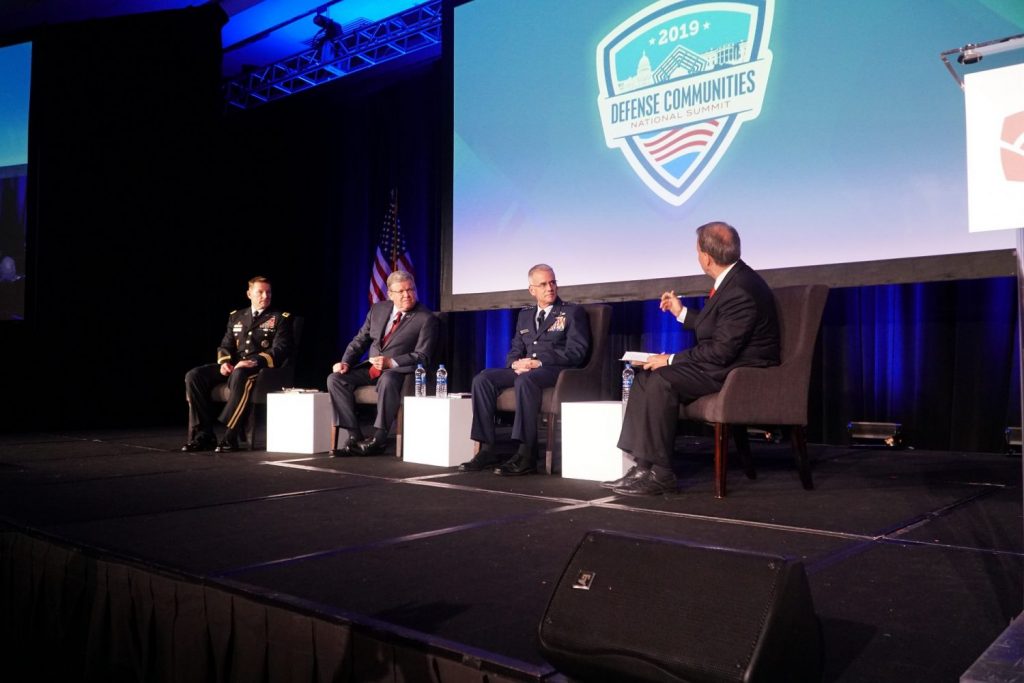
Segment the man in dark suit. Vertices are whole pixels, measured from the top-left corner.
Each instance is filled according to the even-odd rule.
[[[561,370],[583,365],[590,348],[590,332],[588,316],[582,307],[562,302],[558,297],[555,274],[550,266],[539,263],[528,272],[529,291],[536,301],[536,306],[527,307],[520,311],[504,368],[485,369],[475,377],[472,385],[473,417],[471,438],[482,445],[475,457],[459,466],[459,471],[477,471],[493,467],[496,474],[514,476],[532,473],[536,468],[537,423],[544,388],[554,386]],[[501,390],[509,387],[515,388],[516,406],[512,436],[520,444],[515,455],[505,463],[494,451],[495,436],[494,419],[497,397]]]
[[[258,276],[249,280],[246,296],[251,301],[251,306],[230,312],[226,331],[217,352],[217,362],[193,368],[185,376],[186,396],[189,406],[190,441],[180,450],[187,452],[214,450],[218,452],[228,452],[239,449],[238,438],[250,407],[251,392],[261,368],[279,366],[289,358],[293,343],[291,314],[271,308],[271,283],[267,278]],[[217,419],[210,395],[215,385],[227,382],[229,389],[229,399]],[[218,445],[214,432],[214,425],[218,421],[228,428]]]
[[[714,222],[697,228],[697,256],[702,270],[715,281],[703,310],[691,311],[684,307],[674,292],[665,292],[661,298],[661,309],[670,313],[696,335],[696,345],[677,354],[653,354],[642,367],[649,372],[638,373],[628,401],[618,446],[632,455],[635,465],[620,479],[601,484],[617,493],[632,495],[653,495],[676,490],[677,483],[671,464],[679,406],[720,390],[729,372],[738,366],[765,367],[779,364],[780,350],[778,321],[772,291],[761,277],[740,259],[740,239],[736,230],[726,223]]]
[[[375,455],[383,452],[389,430],[397,415],[402,400],[401,389],[406,376],[414,371],[418,363],[428,365],[438,337],[438,321],[431,311],[417,300],[415,281],[410,272],[394,271],[387,279],[389,301],[376,302],[371,307],[362,326],[345,350],[341,361],[333,365],[327,384],[332,404],[334,425],[348,430],[348,441],[342,448],[332,451],[332,455]],[[355,412],[354,392],[357,387],[376,384],[378,399],[374,433],[370,438],[363,439]],[[366,361],[358,362],[368,348],[369,356]]]

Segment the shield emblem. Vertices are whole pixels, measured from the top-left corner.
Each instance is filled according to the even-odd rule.
[[[768,46],[775,0],[732,0],[725,2],[686,0],[659,0],[629,17],[608,34],[597,46],[598,105],[607,147],[619,149],[642,181],[663,200],[678,207],[685,203],[713,171],[744,123],[759,116],[769,77],[772,57]]]

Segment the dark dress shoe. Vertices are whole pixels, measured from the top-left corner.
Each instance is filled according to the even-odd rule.
[[[180,449],[183,452],[197,452],[214,450],[217,444],[215,437],[209,434],[198,434]]]
[[[346,443],[343,447],[336,449],[330,449],[328,454],[332,457],[345,457],[358,454],[358,446],[360,442],[360,439],[356,437],[349,437]]]
[[[228,432],[214,450],[217,453],[228,453],[238,451],[240,447],[239,446],[238,437],[234,434]]]
[[[494,469],[494,473],[501,476],[520,476],[530,474],[536,472],[536,460],[532,453],[525,453],[519,452],[511,459],[503,464],[499,467]]]
[[[499,465],[502,461],[501,457],[488,447],[481,447],[481,448],[475,456],[471,460],[458,465],[457,470],[461,472],[472,472],[492,469],[495,465]]]
[[[638,476],[644,471],[634,464],[623,476],[615,480],[603,481],[599,484],[602,488],[611,489],[624,486]]]
[[[657,475],[653,469],[642,470],[640,475],[635,477],[630,481],[618,487],[611,489],[618,494],[636,496],[650,496],[677,491],[677,477],[672,473]]]
[[[368,456],[378,455],[384,453],[386,444],[386,439],[379,439],[375,437],[371,437],[358,443],[353,450],[359,455]]]

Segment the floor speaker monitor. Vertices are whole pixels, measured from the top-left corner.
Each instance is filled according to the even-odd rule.
[[[814,610],[803,564],[780,557],[687,545],[671,541],[596,530],[588,532],[577,547],[558,582],[539,627],[540,646],[546,658],[564,674],[586,680],[719,681],[820,681],[822,668],[821,630]]]

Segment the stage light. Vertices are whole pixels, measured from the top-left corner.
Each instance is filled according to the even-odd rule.
[[[900,448],[902,444],[902,424],[885,422],[866,422],[850,421],[847,427],[849,437],[852,444],[857,445],[882,445],[892,448]]]
[[[983,57],[974,47],[973,45],[966,45],[957,57],[958,63],[966,65],[972,65],[981,61]]]
[[[940,52],[940,57],[949,72],[962,89],[964,85],[963,79],[947,58],[956,54],[956,62],[964,66],[970,66],[978,64],[986,56],[1024,48],[1024,33],[1004,38],[978,43],[969,43],[961,47]]]
[[[1022,429],[1019,427],[1007,427],[1005,431],[1006,451],[1007,455],[1013,455],[1020,456],[1022,452]]]

